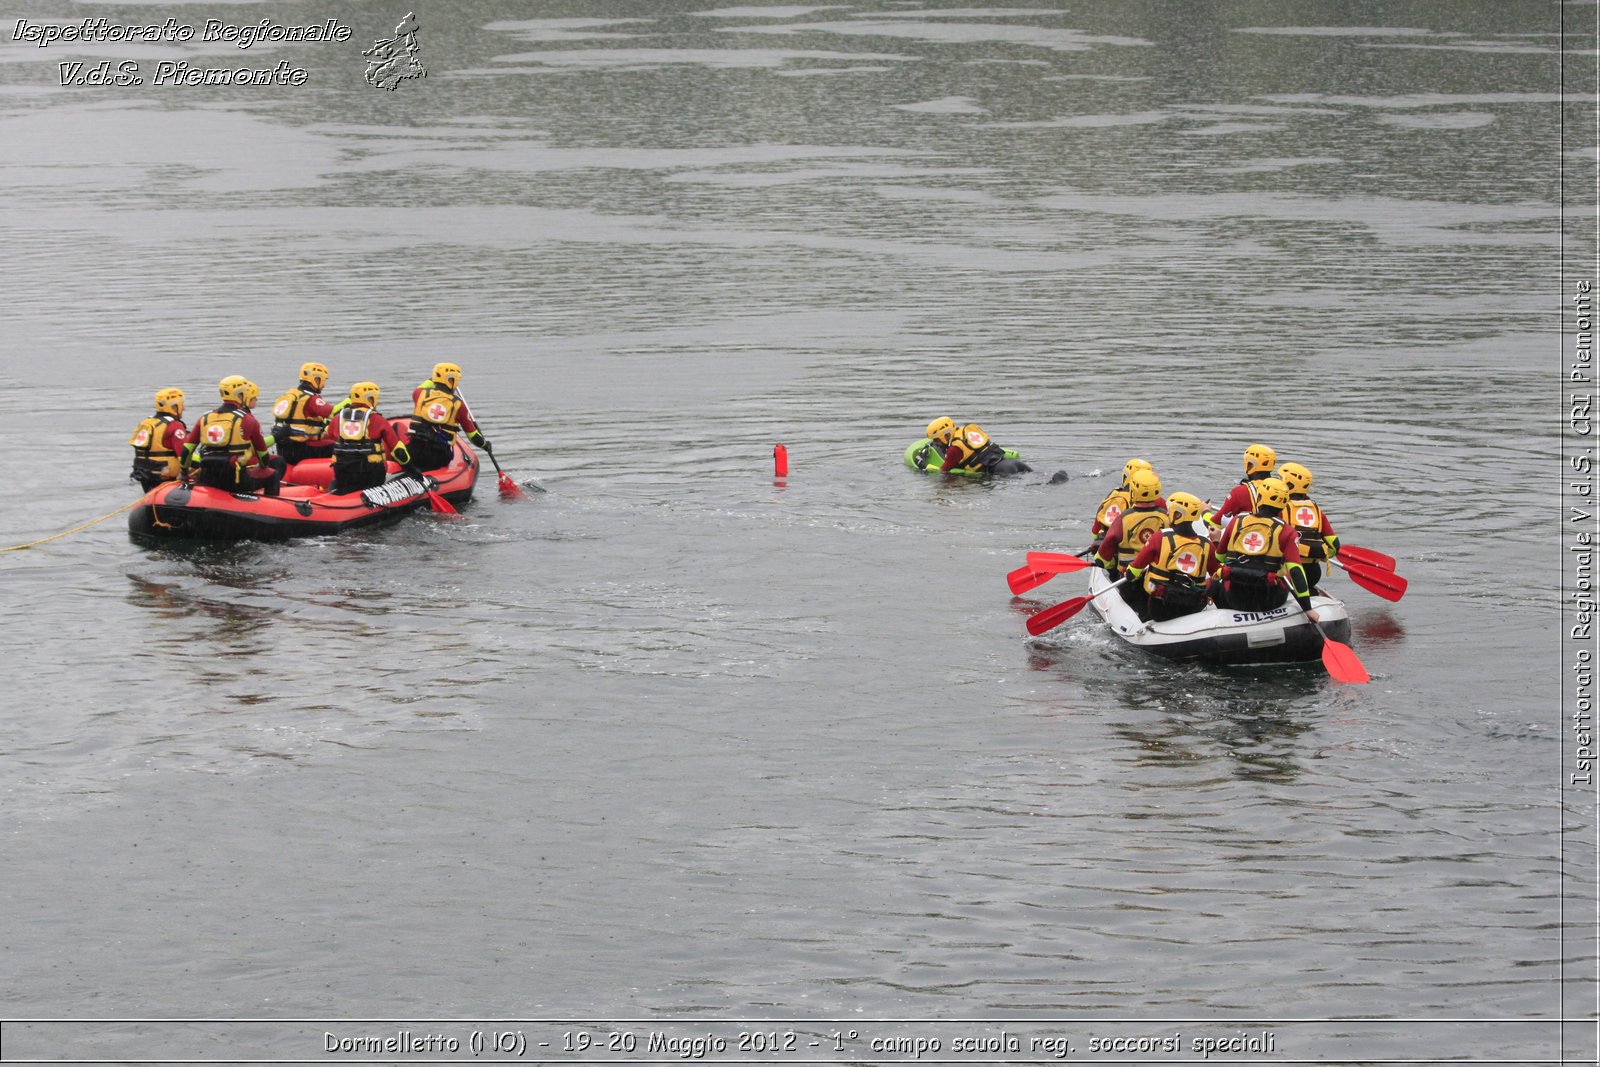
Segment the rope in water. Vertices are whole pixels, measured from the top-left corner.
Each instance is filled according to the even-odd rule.
[[[88,528],[124,512],[138,505],[142,498],[121,507],[110,513],[68,530],[30,542],[0,549],[0,553],[16,551],[32,547],[58,539]]]

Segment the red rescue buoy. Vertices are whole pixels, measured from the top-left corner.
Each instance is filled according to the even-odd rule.
[[[774,467],[775,477],[782,478],[787,476],[788,466],[787,451],[783,444],[779,443],[774,446]]]

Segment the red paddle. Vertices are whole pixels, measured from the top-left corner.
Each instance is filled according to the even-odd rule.
[[[420,471],[413,468],[407,468],[404,472],[417,481],[423,486],[428,497],[431,509],[434,513],[445,514],[459,514],[458,510],[443,496],[431,488],[428,476]]]
[[[1353,650],[1348,646],[1331,638],[1318,621],[1312,620],[1299,600],[1291,597],[1323,637],[1322,661],[1330,676],[1339,681],[1354,684],[1362,684],[1370,681],[1370,676]]]
[[[1029,552],[1027,564],[1007,574],[1008,585],[1012,592],[1019,595],[1049,581],[1057,574],[1077,572],[1091,565],[1079,557],[1061,553],[1039,552]]]
[[[1055,571],[1036,571],[1030,566],[1026,564],[1007,574],[1008,587],[1014,595],[1019,595],[1045,583],[1055,576]]]
[[[1125,583],[1128,579],[1124,577],[1112,583],[1098,593],[1072,598],[1034,614],[1026,621],[1026,628],[1031,635],[1037,636],[1063,623],[1082,610],[1086,605],[1099,596]]]
[[[1354,562],[1347,564],[1334,557],[1330,562],[1344,570],[1357,585],[1385,599],[1396,602],[1404,596],[1408,586],[1407,580],[1396,573],[1362,565]]]
[[[502,498],[511,499],[520,499],[527,496],[512,477],[503,470],[489,448],[485,447],[484,452],[488,455],[497,473],[497,481],[500,494]],[[458,388],[456,394],[463,404],[467,403],[465,396]],[[542,487],[535,485],[538,490],[543,491]]]
[[[510,475],[503,471],[500,467],[492,452],[488,452],[489,457],[497,472],[499,490],[502,497],[510,499],[520,499],[525,497],[526,495]]]
[[[1345,556],[1351,562],[1392,572],[1397,569],[1397,562],[1394,558],[1379,552],[1359,546],[1344,544],[1340,544],[1339,553]]]
[[[1083,569],[1091,564],[1081,555],[1054,552],[1030,551],[1026,557],[1028,564],[1036,570],[1052,569],[1054,573],[1068,573]]]

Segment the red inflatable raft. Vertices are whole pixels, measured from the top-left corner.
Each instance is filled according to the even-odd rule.
[[[151,537],[275,540],[327,534],[394,521],[412,511],[430,506],[429,491],[437,492],[452,504],[464,503],[472,496],[480,465],[478,457],[458,437],[450,465],[418,476],[402,472],[391,462],[389,479],[379,486],[357,492],[333,494],[326,491],[331,474],[331,460],[306,460],[290,468],[277,497],[234,493],[227,490],[167,482],[150,491],[129,514],[130,533]]]

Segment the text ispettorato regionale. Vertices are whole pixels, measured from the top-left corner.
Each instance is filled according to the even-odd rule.
[[[32,43],[41,49],[57,43],[184,43],[196,41],[233,43],[244,50],[259,42],[346,42],[353,36],[353,31],[336,18],[305,25],[285,25],[263,18],[258,23],[236,24],[209,18],[200,28],[168,17],[164,22],[138,25],[114,23],[104,17],[93,17],[67,23],[42,23],[18,18],[13,29],[12,40]]]

